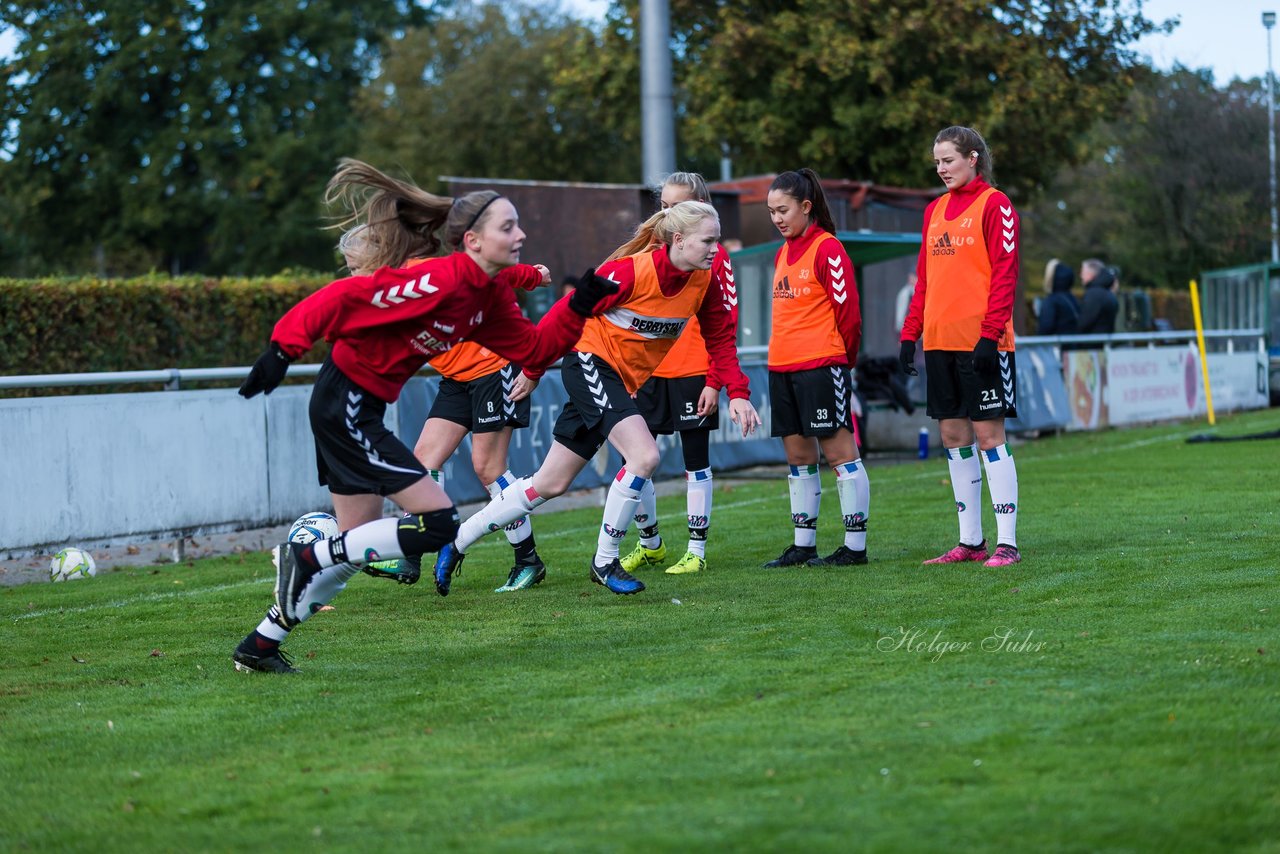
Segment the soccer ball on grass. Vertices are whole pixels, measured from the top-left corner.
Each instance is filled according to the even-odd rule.
[[[96,565],[92,556],[87,552],[78,548],[70,547],[58,552],[53,558],[50,565],[50,582],[56,582],[69,581],[96,576]]]

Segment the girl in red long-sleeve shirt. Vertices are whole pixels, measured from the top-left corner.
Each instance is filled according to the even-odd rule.
[[[760,421],[749,400],[749,387],[737,361],[735,329],[720,294],[711,288],[710,269],[715,259],[720,232],[717,212],[705,203],[686,201],[656,214],[594,274],[618,283],[618,293],[599,302],[574,349],[561,368],[568,401],[554,427],[555,441],[539,469],[531,478],[523,478],[462,525],[455,543],[442,549],[435,568],[436,586],[444,594],[467,549],[476,541],[566,490],[607,439],[626,461],[609,489],[597,548],[590,567],[590,579],[618,594],[634,594],[645,587],[621,566],[618,549],[635,514],[640,496],[659,461],[658,447],[633,397],[662,361],[693,316],[697,317],[708,352],[711,374],[729,391],[731,419],[748,434]],[[512,397],[526,396],[542,372],[527,365]],[[699,400],[699,414],[710,412],[711,400]]]
[[[495,191],[480,191],[455,199],[435,196],[405,183],[399,197],[368,213],[364,237],[392,258],[433,256],[443,243],[455,251],[403,269],[383,267],[371,275],[340,279],[299,302],[275,325],[269,347],[257,361],[239,392],[247,398],[272,391],[284,378],[289,363],[323,337],[334,344],[313,389],[309,411],[321,481],[330,488],[336,512],[342,521],[365,520],[336,537],[303,546],[287,542],[274,548],[277,573],[273,608],[232,654],[237,670],[295,672],[279,649],[290,630],[335,597],[363,563],[435,551],[453,539],[459,522],[453,503],[415,457],[383,423],[386,406],[396,400],[404,384],[429,359],[468,339],[522,364],[545,367],[571,349],[596,301],[615,290],[612,284],[589,276],[535,327],[521,314],[510,287],[549,280],[547,269],[517,263],[524,238],[513,204]],[[380,518],[384,495],[407,512],[403,518]]]
[[[1019,218],[1007,196],[992,186],[990,153],[983,137],[972,128],[953,126],[941,131],[934,140],[933,153],[937,173],[949,191],[925,209],[923,239],[917,266],[917,282],[901,335],[901,363],[905,372],[914,375],[916,340],[922,338],[927,376],[927,413],[938,420],[941,438],[948,459],[960,530],[960,544],[925,564],[985,561],[986,567],[1005,567],[1021,560],[1016,540],[1018,484],[1014,460],[1006,442],[1004,418],[1015,417],[1016,378],[1012,313],[1019,268]],[[997,521],[997,547],[989,555],[982,532],[981,507],[983,465]]]
[[[819,177],[811,168],[778,174],[766,198],[771,219],[786,241],[775,257],[771,334],[768,359],[773,436],[781,437],[790,468],[788,480],[795,542],[766,567],[865,564],[870,492],[866,471],[860,458],[851,401],[853,370],[859,349],[861,322],[854,268],[835,232],[835,227]],[[824,558],[817,555],[816,527],[822,494],[818,465],[820,453],[835,470],[845,532],[842,545]]]

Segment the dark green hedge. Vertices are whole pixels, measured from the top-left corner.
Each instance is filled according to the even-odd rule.
[[[234,366],[250,365],[265,347],[276,320],[298,301],[329,282],[329,278],[310,272],[249,279],[172,278],[156,275],[131,279],[52,279],[30,280],[0,279],[0,374],[14,375]],[[323,341],[300,361],[320,361],[328,350]],[[122,391],[123,387],[102,387],[80,391]],[[5,396],[24,396],[35,392],[18,392]],[[66,394],[72,389],[62,388],[51,393]]]

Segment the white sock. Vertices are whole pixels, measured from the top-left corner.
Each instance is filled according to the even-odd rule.
[[[706,544],[709,528],[713,497],[713,478],[712,471],[709,467],[695,471],[686,471],[687,491],[687,511],[689,538],[688,550],[695,555],[705,558]]]
[[[399,517],[388,517],[368,522],[349,530],[338,537],[320,542],[328,543],[328,549],[320,548],[318,543],[315,551],[318,565],[324,569],[345,561],[359,565],[384,560],[392,560],[404,557],[398,535]]]
[[[948,459],[949,473],[959,521],[960,542],[974,547],[983,543],[981,502],[982,496],[982,467],[978,460],[978,448],[976,444],[944,449]]]
[[[335,598],[346,586],[346,582],[360,571],[358,566],[348,563],[343,563],[322,570],[316,574],[300,592],[296,607],[297,614],[299,621],[304,621]]]
[[[485,535],[504,528],[527,514],[547,500],[536,493],[528,476],[517,480],[484,507],[461,524],[454,544],[456,549],[462,553]]]
[[[267,615],[257,627],[255,631],[261,635],[277,642],[283,642],[289,634],[289,630],[283,628],[273,619],[273,615],[278,615],[278,608],[273,603],[268,610]]]
[[[993,449],[981,451],[997,525],[997,545],[1017,546],[1016,535],[1018,484],[1015,463],[1008,445],[1003,444]]]
[[[659,523],[656,505],[656,494],[652,479],[644,481],[644,487],[640,490],[639,501],[634,519],[640,534],[640,543],[647,548],[656,549],[661,545],[662,540],[658,530]]]
[[[817,465],[793,466],[788,479],[790,499],[794,528],[794,540],[796,547],[816,547],[816,529],[821,500],[821,483]]]
[[[532,529],[529,517],[527,513],[504,527],[504,532],[509,543],[515,547],[529,539],[532,535]],[[516,479],[510,470],[506,470],[497,480],[486,487],[491,499],[500,497],[504,490],[515,484]]]
[[[866,531],[869,514],[870,491],[869,482],[865,468],[860,458],[854,461],[834,467],[837,478],[836,484],[845,528],[844,546],[855,551],[866,551]]]
[[[619,557],[619,547],[636,512],[647,479],[632,474],[623,466],[608,490],[595,558],[595,566],[604,566]]]

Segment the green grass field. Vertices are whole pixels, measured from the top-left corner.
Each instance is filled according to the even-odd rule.
[[[717,490],[707,573],[678,577],[647,573],[645,594],[617,598],[585,579],[599,511],[570,511],[538,518],[537,537],[552,574],[539,589],[509,596],[489,592],[505,580],[509,549],[497,536],[473,550],[450,598],[439,599],[428,580],[410,589],[358,575],[334,606],[300,627],[288,645],[303,675],[235,674],[228,655],[270,602],[270,560],[266,554],[112,573],[84,583],[29,585],[0,591],[5,647],[0,673],[0,851],[541,850],[1280,851],[1280,442],[1185,444],[1201,423],[1059,437],[1017,446],[1023,563],[1007,571],[918,565],[955,542],[956,526],[945,461],[870,466],[873,489],[868,568],[761,570],[792,536],[784,480]],[[825,552],[839,543],[839,512],[829,471],[818,545]],[[1221,434],[1278,429],[1280,410],[1223,418]],[[684,548],[683,497],[659,502],[675,557]]]

